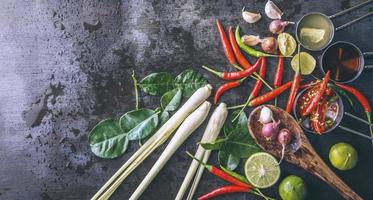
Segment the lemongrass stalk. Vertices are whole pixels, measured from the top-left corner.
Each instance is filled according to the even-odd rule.
[[[201,165],[200,164],[196,175],[189,192],[187,198],[185,199],[189,200],[192,200],[194,194],[196,190],[203,173],[205,167]],[[211,154],[211,150],[206,150],[202,159],[203,164],[204,163],[207,163],[210,155]]]
[[[176,151],[184,142],[203,122],[206,118],[209,112],[211,105],[210,103],[206,101],[190,115],[184,121],[180,126],[171,140],[165,149],[144,179],[142,181],[135,191],[129,199],[132,200],[137,200],[160,171],[171,157]]]
[[[185,103],[161,128],[141,146],[139,150],[134,153],[124,164],[100,189],[90,200],[104,199],[108,199],[113,192],[118,186],[112,188],[111,185],[120,177],[125,177],[120,180],[120,184],[128,174],[132,172],[138,165],[133,165],[133,168],[127,169],[137,158],[139,162],[140,161],[139,157],[142,157],[143,152],[151,147],[156,143],[159,138],[163,136],[166,138],[164,141],[169,137],[178,126],[182,123],[184,119],[188,116],[203,102],[210,96],[212,88],[209,84],[205,86],[198,89]],[[148,155],[143,157],[145,159]]]
[[[215,141],[226,119],[228,112],[227,107],[225,103],[221,103],[215,110],[211,116],[209,120],[208,124],[204,132],[202,139],[201,138],[201,143],[209,143]],[[183,182],[179,190],[175,199],[176,200],[181,200],[191,181],[194,176],[199,165],[199,164],[196,160],[192,160],[192,162],[189,169],[188,170]],[[199,144],[195,155],[195,156],[198,160],[199,158],[201,161],[205,154],[205,149],[200,145]]]

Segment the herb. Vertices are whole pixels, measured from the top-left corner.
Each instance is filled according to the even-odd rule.
[[[164,111],[175,111],[179,106],[181,102],[182,98],[182,90],[180,89],[175,89],[165,93],[161,98],[161,106]]]
[[[175,78],[174,83],[176,88],[179,88],[183,90],[183,96],[186,97],[190,97],[198,88],[202,87],[207,84],[207,80],[202,76],[202,74],[195,70],[189,69],[187,69],[181,73]]]
[[[142,90],[144,92],[151,95],[161,95],[172,89],[173,89],[173,84],[174,84],[172,75],[169,73],[165,72],[162,72],[158,73],[153,73],[147,76],[138,83],[138,85]]]
[[[238,157],[233,156],[233,155],[228,153],[224,151],[219,151],[218,158],[220,165],[230,170],[235,170],[239,164],[240,162],[240,158]]]
[[[89,134],[89,142],[92,152],[96,155],[103,158],[115,158],[125,153],[129,141],[137,140],[141,142],[155,132],[159,126],[165,124],[181,104],[183,96],[189,96],[202,86],[206,85],[207,82],[201,74],[196,71],[190,69],[184,71],[175,78],[168,72],[153,73],[145,77],[139,83],[136,79],[134,71],[132,71],[132,78],[134,85],[134,89],[136,104],[135,103],[136,110],[130,111],[121,116],[119,120],[107,119],[100,122],[93,128]],[[144,92],[151,95],[162,95],[160,102],[160,107],[155,110],[147,109],[148,108],[139,109],[139,101],[138,90],[137,86]]]
[[[238,112],[234,111],[228,118],[225,123],[223,128],[225,137],[218,139],[214,142],[201,144],[203,148],[210,150],[219,150],[219,161],[222,166],[229,167],[228,164],[233,168],[234,164],[241,158],[248,158],[252,154],[259,151],[259,147],[255,143],[251,137],[248,131],[247,124],[247,118],[244,112],[243,112],[238,116],[238,120],[232,122],[232,119],[236,116]]]
[[[128,140],[125,133],[123,133],[121,129],[117,120],[111,119],[107,119],[100,122],[93,128],[89,134],[88,140],[91,147],[92,152],[99,157],[104,158],[115,158],[121,155],[126,151],[128,144]]]
[[[158,124],[159,120],[158,116],[159,112],[156,112],[150,109],[142,109],[138,110],[132,111],[126,113],[121,117],[119,121],[120,127],[127,135],[128,140],[140,140],[145,138],[151,134],[156,128]]]

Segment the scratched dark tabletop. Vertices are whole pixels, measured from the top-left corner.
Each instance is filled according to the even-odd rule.
[[[134,108],[135,100],[130,76],[133,69],[139,79],[152,72],[168,71],[176,74],[187,68],[198,69],[215,88],[221,81],[200,69],[201,64],[208,64],[222,70],[228,67],[221,47],[215,23],[220,18],[225,26],[239,24],[245,33],[268,36],[267,26],[270,20],[264,16],[258,24],[249,25],[242,20],[240,11],[244,5],[250,10],[263,12],[265,0],[225,1],[199,1],[195,0],[155,1],[115,1],[79,1],[75,0],[57,1],[25,1],[3,0],[0,5],[0,184],[0,199],[12,200],[35,199],[89,199],[138,148],[136,142],[131,143],[125,156],[112,160],[100,159],[91,153],[87,140],[88,131],[99,121],[109,117],[117,117]],[[365,199],[373,199],[373,149],[368,140],[359,138],[340,130],[321,136],[307,135],[316,150],[329,166],[328,155],[330,146],[338,142],[348,142],[358,150],[359,164],[354,169],[344,172],[333,169],[347,184]],[[188,150],[194,152],[203,132],[204,124],[182,145],[145,192],[141,199],[174,199],[191,161],[184,152]],[[276,0],[277,4],[285,11],[284,18],[295,22],[308,12],[319,11],[330,15],[363,1],[359,0],[328,1],[320,0]],[[355,43],[364,51],[373,51],[373,22],[371,17],[336,33],[334,40],[345,40]],[[283,162],[281,179],[290,174],[298,175],[306,181],[309,190],[308,199],[342,199],[339,195],[326,184],[299,168]],[[127,199],[151,167],[162,151],[164,145],[148,158],[119,188],[111,199]],[[222,99],[230,105],[242,103],[254,81],[249,80],[240,88],[227,93]],[[205,172],[196,192],[198,196],[226,183]],[[360,78],[352,83],[370,98],[373,104],[373,86],[372,73],[363,73]],[[368,12],[373,3],[363,8],[333,20],[337,25]],[[158,107],[159,97],[153,97],[140,93],[141,106],[152,108]],[[367,126],[345,118],[344,123],[350,127],[368,134]],[[235,194],[216,199],[258,199],[253,195]],[[270,59],[267,79],[272,80],[276,59]],[[264,190],[266,194],[279,198],[277,184],[269,189]],[[348,111],[364,116],[357,103],[353,110],[347,106]],[[210,158],[211,163],[217,163],[217,155],[215,151]],[[292,73],[286,64],[286,79],[291,78]],[[295,27],[288,27],[287,32],[293,32]],[[314,74],[321,77],[318,68]],[[284,106],[284,97],[279,104]]]

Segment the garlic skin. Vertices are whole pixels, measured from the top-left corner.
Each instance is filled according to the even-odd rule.
[[[260,37],[255,35],[245,35],[241,37],[241,41],[247,45],[250,46],[254,46],[258,45],[261,41]]]
[[[243,7],[242,12],[242,16],[245,21],[249,23],[255,23],[260,20],[262,16],[261,15],[260,13],[254,13],[246,11],[245,12],[245,7]]]
[[[283,12],[279,9],[277,5],[275,4],[270,0],[268,0],[265,6],[265,12],[267,16],[268,17],[272,19],[281,19],[281,18],[283,14]]]

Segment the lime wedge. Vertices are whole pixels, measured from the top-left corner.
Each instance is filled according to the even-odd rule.
[[[301,39],[307,41],[308,41],[312,43],[318,43],[323,40],[324,37],[326,32],[324,29],[310,28],[302,28],[300,34]]]
[[[307,75],[311,74],[314,70],[316,65],[316,61],[313,56],[306,52],[301,52],[300,55],[301,58],[300,63],[300,70],[302,75]],[[294,71],[297,71],[299,63],[298,65],[299,56],[297,53],[293,58],[291,62],[291,66]]]
[[[290,34],[286,33],[281,33],[280,35],[279,33],[277,40],[279,48],[280,51],[283,56],[291,56],[294,52],[296,48],[296,44],[297,44],[295,40]]]
[[[278,180],[280,176],[280,168],[278,164],[278,161],[271,155],[267,153],[263,152],[259,152],[252,155],[248,159],[245,164],[245,173],[246,177],[252,185],[258,188],[267,188],[275,184]]]

